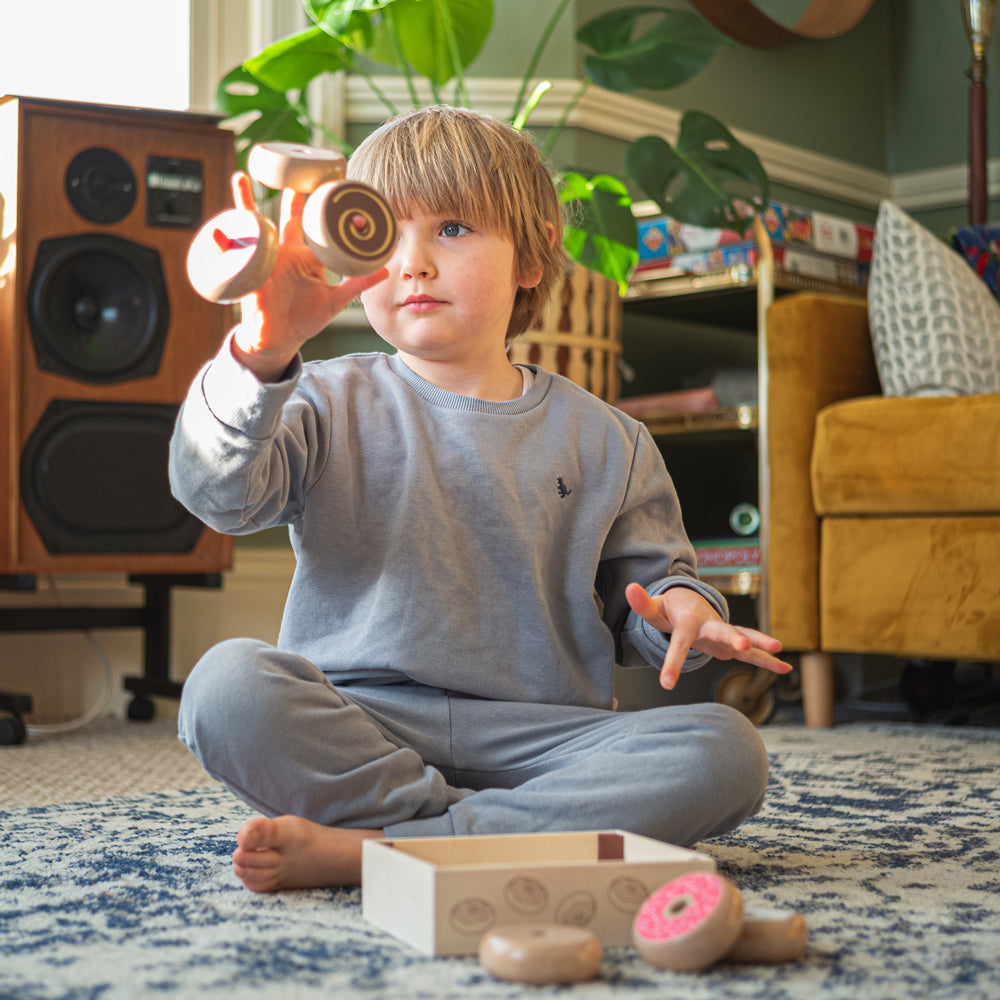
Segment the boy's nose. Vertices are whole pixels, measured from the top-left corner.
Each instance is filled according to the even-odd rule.
[[[405,278],[419,278],[432,276],[435,272],[432,256],[428,253],[427,249],[420,240],[413,238],[402,238],[397,246],[396,253],[401,275]]]

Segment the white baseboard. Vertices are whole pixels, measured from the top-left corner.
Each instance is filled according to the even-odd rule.
[[[291,549],[236,548],[233,571],[224,574],[222,589],[177,588],[173,593],[171,632],[171,676],[181,681],[208,648],[228,637],[251,636],[275,642],[294,565]],[[31,694],[34,704],[33,721],[59,722],[79,716],[97,701],[106,680],[100,655],[84,633],[0,633],[0,689]],[[0,603],[5,607],[81,606],[126,606],[142,604],[142,588],[129,585],[125,576],[100,574],[41,577],[37,593],[0,592]],[[103,629],[89,633],[111,663],[112,690],[105,714],[122,715],[129,697],[123,689],[122,679],[142,674],[142,633],[137,629]],[[160,715],[176,711],[176,703],[165,701],[157,707]]]

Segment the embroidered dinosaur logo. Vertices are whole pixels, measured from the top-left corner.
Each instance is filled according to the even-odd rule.
[[[557,491],[560,498],[564,499],[573,492],[567,487],[562,477],[557,477]]]

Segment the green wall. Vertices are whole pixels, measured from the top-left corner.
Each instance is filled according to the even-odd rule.
[[[963,164],[967,155],[967,75],[969,52],[958,5],[928,0],[876,0],[861,24],[841,38],[769,51],[736,45],[720,54],[695,80],[668,92],[636,95],[681,110],[696,108],[711,113],[732,127],[876,171],[897,174]],[[495,0],[494,30],[470,71],[471,76],[519,78],[541,30],[560,0]],[[563,79],[579,76],[581,51],[572,38],[577,26],[606,11],[629,5],[615,0],[572,0],[542,56],[537,75]],[[621,172],[625,143],[582,130],[568,128],[555,147],[554,158],[558,164],[596,171]],[[389,349],[373,332],[333,326],[308,345],[308,357],[326,357],[357,351]],[[775,185],[772,195],[779,200],[871,221],[874,211],[786,185]],[[933,231],[941,233],[966,219],[962,205],[912,212]],[[286,544],[284,529],[240,540],[240,544]],[[1000,108],[1000,64],[990,77],[988,108]],[[804,0],[767,0],[769,12],[800,7]],[[999,126],[989,133],[990,156],[1000,156]],[[691,9],[686,0],[660,0],[668,7]],[[355,126],[350,139],[357,143],[368,128]],[[990,61],[997,62],[997,37],[990,46]]]

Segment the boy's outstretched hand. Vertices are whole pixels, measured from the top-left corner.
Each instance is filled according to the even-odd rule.
[[[234,355],[263,382],[278,380],[304,344],[319,332],[342,310],[362,292],[384,279],[388,273],[385,268],[363,277],[346,278],[334,285],[327,282],[325,269],[303,240],[302,215],[307,195],[285,190],[282,195],[278,258],[273,270],[264,285],[241,300],[242,319],[234,338]],[[245,173],[239,172],[233,175],[232,184],[236,207],[256,211],[251,179]]]
[[[660,685],[668,690],[674,688],[688,653],[692,648],[721,660],[734,659],[781,674],[789,672],[792,666],[772,655],[781,651],[780,641],[757,630],[725,623],[707,600],[690,587],[675,586],[653,597],[639,583],[628,584],[625,595],[633,611],[654,628],[670,635],[669,647],[660,674]]]

